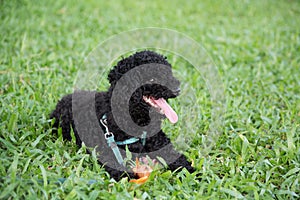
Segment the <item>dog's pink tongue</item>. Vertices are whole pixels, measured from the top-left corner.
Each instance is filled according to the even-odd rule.
[[[166,101],[164,98],[160,98],[156,100],[154,99],[153,99],[156,104],[162,109],[165,115],[170,121],[172,123],[176,123],[178,121],[178,117],[176,113],[172,108]]]

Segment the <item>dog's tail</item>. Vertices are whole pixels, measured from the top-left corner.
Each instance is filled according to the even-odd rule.
[[[58,134],[59,130],[61,129],[62,134],[63,138],[67,140],[71,140],[72,139],[71,134],[71,128],[73,119],[72,114],[72,94],[71,94],[64,96],[57,104],[55,109],[50,115],[50,119],[54,119],[54,123],[52,120],[52,133],[54,134]]]

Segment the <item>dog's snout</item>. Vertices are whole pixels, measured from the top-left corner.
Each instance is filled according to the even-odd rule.
[[[176,90],[172,90],[172,93],[177,96],[180,94],[181,89],[179,88],[174,89]]]

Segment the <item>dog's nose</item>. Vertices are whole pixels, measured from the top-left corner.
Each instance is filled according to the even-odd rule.
[[[176,90],[172,90],[172,93],[177,96],[178,95],[180,94],[181,89],[179,88],[174,89]]]

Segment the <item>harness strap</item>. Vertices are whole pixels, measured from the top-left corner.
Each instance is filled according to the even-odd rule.
[[[120,165],[124,165],[124,162],[122,156],[116,143],[114,139],[114,136],[113,135],[111,136],[107,138],[106,138],[108,145],[109,146],[110,146],[117,160]]]
[[[121,154],[119,150],[118,145],[125,145],[132,144],[140,140],[141,140],[142,145],[145,146],[146,141],[147,133],[146,131],[143,131],[143,133],[140,138],[133,137],[123,141],[117,141],[117,143],[114,139],[114,135],[113,133],[109,131],[107,124],[107,118],[105,113],[100,121],[101,125],[105,128],[105,132],[104,134],[107,141],[108,146],[111,147],[112,150],[119,164],[123,165],[124,167],[124,162]]]
[[[141,139],[137,138],[134,137],[123,141],[117,141],[116,144],[119,145],[125,145],[132,144],[140,140]]]

